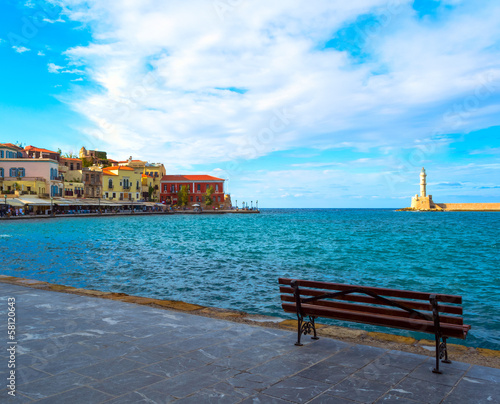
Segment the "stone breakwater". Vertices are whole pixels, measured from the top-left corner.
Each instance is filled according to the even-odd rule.
[[[289,319],[285,320],[281,318],[258,315],[251,315],[244,312],[210,307],[178,301],[166,300],[129,295],[125,293],[105,292],[72,287],[34,280],[0,275],[0,282],[38,289],[95,297],[142,305],[179,311],[197,315],[259,326],[291,330],[296,330],[298,321]],[[358,344],[362,344],[424,355],[433,357],[435,342],[427,339],[417,340],[415,338],[361,330],[316,323],[319,336]],[[453,360],[473,364],[491,367],[500,368],[500,351],[481,348],[474,348],[461,345],[448,343],[448,351]]]

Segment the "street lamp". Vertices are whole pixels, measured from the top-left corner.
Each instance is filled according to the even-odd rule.
[[[238,205],[237,200],[235,200],[236,204],[236,208],[238,208]]]
[[[98,196],[98,200],[99,210],[99,214],[101,214],[100,201],[100,196]]]
[[[253,211],[253,201],[251,201],[251,208]]]
[[[258,200],[256,200],[256,208],[258,211]]]
[[[51,197],[51,216],[54,216],[53,205],[53,197]]]

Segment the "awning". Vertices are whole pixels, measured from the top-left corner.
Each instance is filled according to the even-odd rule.
[[[15,198],[8,198],[6,204],[15,207],[24,207],[25,205],[23,202]],[[0,202],[0,204],[5,205],[5,198],[3,198]]]

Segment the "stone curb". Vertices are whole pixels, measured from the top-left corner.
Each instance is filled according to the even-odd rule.
[[[216,318],[236,322],[243,322],[252,325],[283,329],[297,331],[297,320],[290,319],[284,320],[280,318],[260,315],[253,315],[240,311],[209,307],[184,302],[158,299],[129,295],[125,293],[107,292],[85,289],[4,275],[0,275],[0,282],[44,290],[74,294],[85,296],[95,297],[148,306],[184,312],[212,318]],[[410,352],[428,356],[434,356],[435,342],[427,339],[417,340],[415,338],[377,332],[370,332],[362,330],[316,323],[316,327],[318,331],[318,336],[332,338],[352,343],[376,346],[384,348]],[[500,368],[500,351],[483,348],[476,348],[448,343],[448,350],[452,357],[462,362]]]

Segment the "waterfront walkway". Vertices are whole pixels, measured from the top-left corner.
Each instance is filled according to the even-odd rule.
[[[253,326],[122,302],[0,283],[2,349],[0,353],[0,402],[31,403],[160,403],[313,403],[397,403],[404,404],[427,403],[500,403],[500,370],[457,362],[443,366],[443,375],[432,374],[433,358],[367,346],[350,344],[326,338],[313,342],[307,336],[303,347],[295,347],[295,332]],[[8,375],[7,330],[8,297],[15,297],[18,350],[16,358],[16,397],[10,399],[5,388]]]

